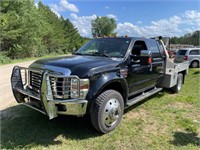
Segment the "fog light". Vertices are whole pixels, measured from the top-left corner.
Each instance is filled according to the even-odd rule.
[[[64,105],[60,104],[56,104],[58,112],[59,111],[67,111],[67,107]]]

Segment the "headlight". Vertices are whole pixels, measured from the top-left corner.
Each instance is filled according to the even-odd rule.
[[[72,78],[71,81],[71,87],[70,94],[71,98],[78,98],[79,96],[79,84],[78,79],[74,78]]]

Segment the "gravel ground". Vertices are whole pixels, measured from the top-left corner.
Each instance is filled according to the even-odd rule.
[[[15,64],[11,64],[5,65],[0,66],[0,110],[2,110],[10,106],[15,105],[18,103],[16,102],[12,92],[10,79],[13,67],[16,65],[20,66],[27,67],[33,62],[35,61],[28,61],[26,62],[19,63]]]

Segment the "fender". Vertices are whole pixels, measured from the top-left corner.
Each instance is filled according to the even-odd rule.
[[[90,78],[90,89],[87,95],[86,99],[90,102],[96,98],[103,90],[104,88],[110,84],[115,82],[120,83],[121,86],[123,90],[123,97],[125,101],[125,103],[126,103],[128,96],[127,98],[128,92],[128,85],[124,77],[118,72],[105,72],[107,73],[97,74],[95,75]]]

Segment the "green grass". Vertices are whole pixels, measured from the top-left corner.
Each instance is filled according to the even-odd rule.
[[[11,64],[16,63],[28,61],[39,59],[48,58],[59,56],[64,56],[69,55],[71,54],[48,54],[50,55],[46,55],[41,57],[33,57],[21,59],[12,59],[14,60],[9,59],[9,61],[6,61],[2,63],[0,60],[0,66],[7,64]]]
[[[108,134],[102,135],[93,129],[89,117],[77,118],[79,117],[63,116],[59,117],[50,121],[43,115],[33,110],[21,105],[14,106],[6,109],[1,112],[1,148],[6,149],[45,149],[88,150],[86,149],[125,150],[156,150],[170,149],[187,150],[200,150],[200,92],[200,69],[190,69],[186,79],[185,84],[179,94],[173,94],[167,90],[165,90],[126,110],[121,123],[114,131]]]

